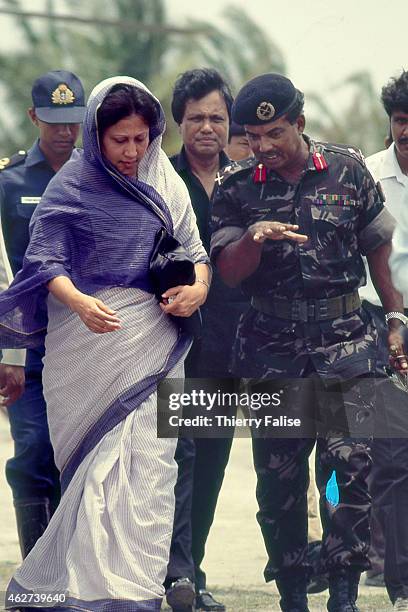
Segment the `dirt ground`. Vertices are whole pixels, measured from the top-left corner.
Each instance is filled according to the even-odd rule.
[[[251,444],[248,438],[234,439],[229,465],[220,497],[214,524],[210,534],[205,561],[203,567],[207,573],[208,584],[218,596],[224,595],[227,604],[232,598],[232,605],[228,605],[228,611],[243,610],[249,612],[253,609],[274,611],[278,609],[276,596],[271,597],[276,591],[274,585],[266,585],[263,580],[262,572],[266,561],[266,557],[260,531],[256,522],[255,477],[252,465]],[[5,460],[12,455],[13,448],[8,429],[8,420],[0,414],[0,561],[0,590],[4,587],[20,559],[11,494],[4,475]],[[364,601],[370,601],[370,606],[361,607],[361,612],[375,610],[383,612],[391,607],[387,602],[383,589],[369,589],[363,586],[360,591],[366,596],[373,594],[373,607],[369,597],[364,597]],[[325,609],[323,597],[310,598],[310,612],[319,612]],[[262,604],[252,607],[251,600],[251,592],[256,600],[271,602],[264,606]],[[237,598],[241,601],[240,605],[233,603]],[[381,604],[374,604],[380,597]]]

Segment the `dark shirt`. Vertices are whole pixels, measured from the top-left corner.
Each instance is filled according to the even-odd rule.
[[[14,276],[21,269],[25,252],[29,242],[29,225],[31,217],[43,194],[48,184],[56,173],[50,166],[36,141],[26,154],[17,155],[12,158],[10,164],[0,171],[0,206],[2,227],[6,249],[12,271]],[[26,377],[42,371],[42,358],[44,354],[44,346],[27,351],[26,368]],[[41,377],[35,383],[41,386]]]
[[[214,261],[221,248],[241,237],[250,225],[263,220],[270,220],[298,224],[300,232],[310,237],[306,243],[299,245],[289,240],[277,241],[267,240],[263,245],[261,261],[256,271],[241,284],[245,293],[252,296],[278,295],[290,298],[326,298],[350,293],[365,283],[365,270],[362,255],[391,239],[393,219],[384,207],[382,199],[371,176],[358,152],[347,145],[332,145],[309,141],[310,151],[305,173],[298,184],[291,184],[272,171],[268,171],[265,182],[254,182],[255,160],[252,167],[226,174],[214,200],[213,209],[212,257]],[[316,167],[313,157],[317,153],[324,156],[328,168]]]
[[[1,219],[6,249],[14,276],[22,266],[23,259],[29,240],[29,221],[48,184],[55,174],[54,170],[50,166],[36,141],[26,155],[22,155],[15,163],[11,162],[10,167],[6,166],[0,173],[0,201]]]
[[[206,302],[202,308],[203,326],[203,338],[200,346],[194,346],[186,363],[186,376],[228,376],[232,345],[235,339],[239,316],[248,308],[249,303],[240,289],[231,289],[225,285],[216,271],[214,271],[211,287]],[[197,220],[200,236],[205,248],[209,252],[211,232],[210,225],[212,202],[201,182],[191,171],[185,151],[184,146],[179,153],[169,159],[177,172],[186,184]],[[224,152],[220,152],[220,169],[232,164]]]
[[[197,220],[197,224],[202,242],[208,254],[210,250],[210,242],[211,200],[198,177],[191,171],[184,146],[183,146],[179,153],[171,157],[170,160],[173,166],[186,185],[191,199],[192,204]],[[220,169],[231,163],[226,154],[222,151],[219,156],[220,162]],[[214,193],[216,184],[214,184]]]

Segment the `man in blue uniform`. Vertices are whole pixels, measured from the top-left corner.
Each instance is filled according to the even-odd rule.
[[[70,72],[56,69],[41,76],[34,83],[32,89],[33,106],[28,109],[29,119],[38,127],[39,137],[28,152],[20,151],[10,158],[4,158],[0,164],[0,193],[1,219],[5,244],[13,274],[20,270],[29,239],[29,224],[31,216],[49,182],[55,174],[70,157],[78,137],[85,110],[84,90],[78,77]],[[27,555],[45,529],[59,501],[60,493],[58,472],[54,463],[53,450],[50,442],[46,414],[46,408],[42,390],[42,358],[45,350],[41,348],[27,351],[25,369],[26,385],[24,395],[8,409],[12,435],[15,445],[15,455],[7,462],[6,469],[7,480],[12,488],[20,546],[23,557]]]
[[[265,571],[266,581],[276,580],[283,612],[308,612],[306,589],[309,568],[307,561],[307,514],[308,458],[317,438],[316,478],[319,489],[323,536],[320,559],[322,570],[329,574],[329,612],[355,612],[360,572],[368,567],[370,500],[366,480],[371,464],[367,440],[372,435],[375,388],[376,333],[373,324],[361,308],[357,288],[366,282],[362,254],[366,255],[374,282],[388,317],[388,343],[403,355],[398,314],[403,312],[402,296],[392,286],[388,264],[394,220],[384,207],[381,196],[358,151],[353,147],[316,142],[304,135],[303,95],[282,75],[266,74],[249,81],[238,94],[232,109],[233,120],[244,125],[255,160],[252,168],[236,168],[226,173],[214,200],[211,255],[223,279],[232,286],[240,284],[251,299],[251,307],[241,320],[235,345],[234,371],[243,378],[264,381],[282,395],[282,413],[295,410],[307,429],[279,431],[265,427],[261,436],[253,435],[253,451],[257,480],[258,517],[269,558]],[[400,358],[400,367],[407,369],[407,357]]]

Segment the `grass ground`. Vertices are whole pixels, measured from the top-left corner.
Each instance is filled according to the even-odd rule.
[[[280,610],[278,602],[279,598],[276,593],[266,587],[262,589],[257,586],[246,585],[245,588],[233,587],[228,588],[222,587],[214,587],[212,591],[216,597],[226,605],[228,612],[277,612]],[[387,597],[383,589],[364,589],[365,592],[360,595],[359,600],[359,604],[360,612],[384,612],[392,609]],[[326,612],[326,607],[327,593],[309,596],[309,604],[310,612]],[[5,563],[0,563],[0,591],[4,594],[5,587],[16,565],[12,563],[7,562]],[[162,610],[170,610],[165,605]]]
[[[262,574],[266,561],[265,551],[259,528],[256,521],[255,478],[252,462],[250,440],[246,439],[235,439],[233,445],[230,460],[221,492],[214,523],[211,530],[203,567],[207,573],[209,585],[217,599],[225,603],[228,612],[279,612],[278,596],[273,584],[265,585]],[[0,418],[0,524],[0,597],[18,564],[20,557],[17,539],[14,514],[10,491],[4,477],[4,463],[12,454],[12,446],[6,420]],[[383,589],[362,587],[359,602],[360,612],[389,612],[392,608]],[[311,596],[309,602],[310,612],[326,612],[327,593]],[[0,602],[0,610],[4,609]]]

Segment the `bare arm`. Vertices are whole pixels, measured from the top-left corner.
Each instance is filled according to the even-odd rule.
[[[70,279],[64,276],[57,276],[48,283],[48,289],[57,299],[67,306],[74,312],[76,312],[81,319],[88,328],[95,333],[104,333],[114,331],[120,328],[120,321],[115,312],[108,307],[100,300],[79,291],[74,285]]]
[[[388,262],[391,251],[392,242],[390,241],[383,244],[367,254],[367,259],[370,271],[371,278],[386,313],[394,311],[404,313],[404,307],[402,295],[396,290],[392,283]],[[396,369],[408,369],[408,363],[407,358],[404,353],[402,338],[399,332],[402,323],[397,319],[391,319],[388,323],[389,330],[388,343],[393,365]]]
[[[217,259],[217,267],[224,282],[231,287],[235,287],[243,280],[253,274],[258,267],[261,259],[262,251],[262,246],[265,240],[281,240],[288,239],[300,243],[307,241],[308,237],[304,235],[295,233],[300,228],[296,225],[270,221],[265,222],[259,222],[251,225],[242,237],[238,240],[229,244],[222,249]]]
[[[391,279],[391,275],[388,263],[389,257],[391,253],[391,241],[383,244],[367,254],[367,259],[370,271],[371,278],[382,303],[385,312],[389,312],[393,311],[404,312],[404,308],[402,295],[395,289]]]

